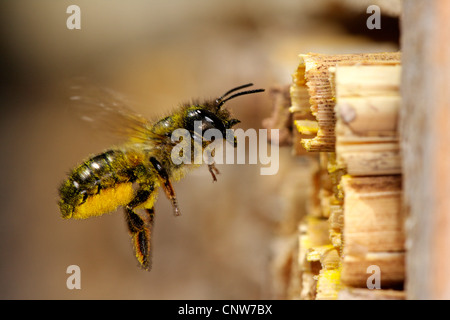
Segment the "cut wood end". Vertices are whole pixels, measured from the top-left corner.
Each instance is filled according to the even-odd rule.
[[[295,120],[294,123],[299,133],[307,135],[312,135],[317,133],[319,129],[319,127],[317,121],[309,120]]]

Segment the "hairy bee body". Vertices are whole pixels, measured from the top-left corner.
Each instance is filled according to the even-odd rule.
[[[135,183],[138,178],[142,179],[146,169],[143,154],[141,153],[120,150],[116,149],[107,151],[91,158],[73,170],[69,177],[60,188],[60,193],[61,197],[60,204],[61,211],[63,218],[83,219],[113,211],[119,206],[125,205],[131,201],[134,195],[132,184]],[[155,191],[156,187],[150,171],[147,175],[152,189]]]
[[[228,97],[230,93],[250,85],[234,88],[220,98],[202,103],[186,104],[180,108],[174,113],[152,124],[135,116],[131,117],[135,123],[128,134],[130,141],[121,147],[109,150],[88,159],[74,169],[60,187],[59,191],[60,197],[59,204],[61,213],[63,218],[83,219],[114,211],[118,207],[124,207],[127,224],[137,259],[143,268],[149,270],[151,266],[150,245],[151,233],[154,220],[154,204],[156,200],[160,186],[172,204],[176,216],[180,214],[177,201],[172,182],[178,180],[183,177],[189,168],[195,164],[174,163],[171,156],[175,144],[171,136],[176,129],[184,129],[188,131],[192,142],[200,142],[203,149],[212,141],[205,141],[197,134],[211,128],[224,132],[240,121],[236,119],[231,119],[228,111],[220,108],[226,101],[240,95],[264,91],[262,89],[240,92]],[[215,182],[215,173],[219,172],[210,163],[209,168]],[[139,213],[137,209],[143,209],[144,214]]]

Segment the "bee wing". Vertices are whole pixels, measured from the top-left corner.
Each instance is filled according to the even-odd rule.
[[[95,130],[101,130],[102,134],[106,133],[122,139],[126,138],[138,142],[143,142],[147,141],[155,135],[150,131],[151,122],[141,115],[133,111],[129,106],[131,103],[123,96],[113,90],[88,84],[78,81],[70,86],[69,97],[71,106],[80,119],[89,124]]]

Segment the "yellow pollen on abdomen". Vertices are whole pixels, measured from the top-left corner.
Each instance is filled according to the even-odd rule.
[[[127,205],[133,198],[135,194],[132,183],[123,183],[115,186],[114,188],[104,189],[98,194],[88,197],[84,203],[76,207],[73,213],[72,218],[77,219],[83,219],[95,216],[99,216],[109,212],[114,211],[117,207]]]

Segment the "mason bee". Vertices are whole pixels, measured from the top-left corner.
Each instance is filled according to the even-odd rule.
[[[119,207],[124,208],[126,222],[136,257],[141,267],[147,270],[151,270],[151,237],[155,216],[154,206],[160,186],[170,201],[176,216],[181,215],[172,182],[181,179],[194,164],[174,163],[171,155],[175,145],[171,135],[177,129],[186,129],[193,145],[200,145],[203,151],[211,142],[198,135],[209,129],[216,129],[224,133],[240,121],[231,117],[230,113],[222,107],[226,102],[239,96],[261,92],[265,89],[238,91],[254,85],[250,83],[231,89],[217,99],[207,100],[202,103],[187,103],[178,108],[174,113],[155,122],[150,122],[143,117],[113,103],[107,106],[101,105],[102,109],[126,121],[126,125],[119,129],[128,136],[128,140],[124,145],[110,149],[85,161],[73,170],[59,188],[59,206],[63,219],[83,219],[114,211]],[[207,165],[214,182],[219,172],[212,162]],[[72,100],[80,99],[80,96],[73,96]],[[137,211],[143,208],[143,212]]]

